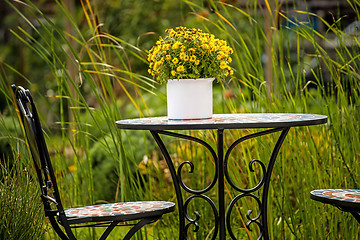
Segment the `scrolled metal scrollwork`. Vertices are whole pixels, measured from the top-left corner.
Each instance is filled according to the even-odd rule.
[[[193,225],[195,226],[193,230],[193,232],[197,232],[199,230],[199,226],[198,222],[200,218],[200,214],[196,211],[194,211],[195,217],[196,215],[195,219],[190,218],[187,213],[186,216],[185,214],[187,220],[190,221],[186,224],[185,229],[185,230],[187,233],[189,228],[192,224]]]
[[[232,187],[238,191],[244,193],[249,193],[254,192],[261,188],[261,187],[264,183],[265,178],[266,174],[266,168],[265,164],[261,161],[257,159],[255,159],[249,162],[249,169],[251,172],[255,172],[253,166],[256,163],[260,164],[260,166],[262,170],[262,174],[261,178],[255,187],[250,188],[246,189],[245,188],[241,188],[234,183],[231,178],[229,174],[228,167],[229,158],[231,153],[237,145],[247,140],[258,137],[264,135],[269,134],[280,131],[283,129],[281,128],[274,128],[276,129],[272,129],[248,135],[241,138],[232,143],[228,149],[227,149],[224,160],[224,173],[227,180]]]
[[[262,214],[261,210],[262,206],[262,204],[259,198],[253,194],[249,193],[245,193],[237,195],[231,202],[230,202],[226,216],[227,228],[228,232],[232,239],[236,240],[237,239],[234,234],[232,230],[231,223],[231,214],[233,209],[235,205],[241,198],[248,197],[255,199],[259,207],[259,210],[255,217],[252,218],[251,215],[253,212],[253,210],[248,210],[246,214],[246,216],[249,221],[245,224],[248,230],[252,232],[251,224],[255,224],[259,227],[260,231],[260,236],[259,234],[258,240],[262,238],[263,227],[260,221],[259,222],[260,217]]]
[[[183,162],[179,165],[177,174],[179,179],[179,183],[183,189],[187,191],[188,192],[193,193],[197,191],[195,190],[194,192],[194,190],[189,188],[189,187],[185,185],[182,179],[181,171],[184,165],[189,165],[190,167],[190,171],[189,169],[188,173],[193,173],[194,171],[194,164],[190,161],[185,161]]]
[[[251,172],[255,172],[254,168],[253,167],[254,163],[258,163],[261,166],[262,172],[263,173],[261,178],[257,185],[254,187],[250,189],[248,189],[248,192],[254,192],[258,190],[264,183],[264,181],[266,173],[266,168],[265,164],[261,161],[257,159],[254,159],[249,162],[249,169]],[[245,190],[244,188],[243,192]]]
[[[186,200],[184,204],[184,208],[185,216],[188,222],[185,227],[186,233],[185,235],[187,240],[187,231],[188,233],[190,226],[194,226],[193,232],[197,232],[199,230],[199,226],[198,222],[200,219],[200,215],[198,211],[194,211],[193,213],[195,214],[195,218],[191,218],[188,213],[188,209],[189,203],[193,200],[197,198],[200,198],[206,200],[211,207],[214,214],[214,231],[213,235],[212,240],[215,240],[218,232],[218,222],[219,220],[218,211],[215,204],[208,196],[204,195],[193,195],[186,199]]]
[[[252,215],[253,210],[248,210],[246,216],[247,217],[249,221],[245,224],[248,229],[248,230],[252,231],[252,228],[250,227],[252,223],[256,223],[261,230],[262,227],[259,221],[257,220],[259,219],[261,215],[261,211],[259,211],[255,218],[251,218],[251,213]]]
[[[185,184],[183,180],[181,175],[181,171],[185,165],[189,165],[190,169],[189,173],[193,173],[195,169],[195,168],[194,164],[190,161],[185,161],[180,164],[177,171],[177,174],[179,181],[180,186],[186,191],[192,194],[203,194],[209,191],[213,188],[216,183],[218,174],[216,170],[214,175],[214,176],[210,184],[203,189],[198,190],[192,189]],[[158,133],[174,137],[188,140],[196,142],[208,149],[211,154],[214,163],[217,164],[217,155],[213,148],[206,142],[198,138],[191,136],[188,135],[171,132],[165,131],[158,131]],[[216,169],[216,165],[215,164],[215,169]]]

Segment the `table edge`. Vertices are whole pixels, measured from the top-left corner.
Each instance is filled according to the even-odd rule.
[[[216,129],[244,129],[267,128],[282,128],[295,127],[308,126],[319,125],[327,123],[328,117],[324,115],[314,114],[308,114],[310,115],[321,116],[324,118],[316,119],[312,119],[301,121],[280,122],[246,123],[230,123],[208,124],[195,124],[197,123],[191,124],[177,125],[155,124],[151,125],[151,124],[147,125],[141,124],[130,124],[122,123],[120,122],[126,119],[116,121],[116,127],[120,129],[137,130],[150,130],[154,131],[159,130],[193,130]]]

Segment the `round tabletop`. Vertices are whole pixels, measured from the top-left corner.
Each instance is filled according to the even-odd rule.
[[[211,119],[189,120],[170,120],[166,117],[156,117],[144,118],[128,119],[116,121],[117,127],[122,129],[145,130],[187,130],[210,129],[233,129],[266,128],[291,127],[315,125],[327,123],[327,116],[324,115],[308,114],[278,113],[254,113],[252,114],[214,114]]]

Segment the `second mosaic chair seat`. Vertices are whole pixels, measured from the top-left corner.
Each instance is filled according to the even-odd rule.
[[[359,214],[360,210],[360,190],[356,189],[320,189],[318,190],[314,190],[310,192],[311,199],[318,201],[323,203],[330,204],[338,208],[342,211],[351,213],[360,224],[360,218]]]

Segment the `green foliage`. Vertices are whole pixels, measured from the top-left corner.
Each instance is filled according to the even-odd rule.
[[[10,162],[12,163],[14,161],[13,156],[13,150],[11,147],[9,140],[10,137],[20,133],[19,130],[19,125],[17,122],[16,123],[12,117],[0,115],[0,124],[1,122],[0,129],[0,161],[5,162]],[[1,171],[0,173],[0,178],[1,176]]]
[[[33,182],[31,174],[28,172],[28,168],[21,164],[23,155],[19,155],[20,157],[13,162],[11,166],[2,162],[1,166],[0,183],[0,206],[1,210],[0,221],[0,238],[3,239],[15,240],[22,239],[44,239],[44,230],[43,226],[44,220],[44,216],[43,207],[37,189],[37,185]]]
[[[104,142],[100,141],[94,145],[90,152],[91,156],[93,172],[94,192],[94,197],[95,201],[105,201],[110,202],[117,198],[116,194],[117,192],[117,182],[113,182],[118,178],[117,172],[118,166],[118,162],[110,153],[106,151],[103,146]],[[116,148],[113,146],[108,146],[110,151]]]
[[[103,24],[101,28],[104,32],[107,32],[114,36],[119,37],[126,42],[145,50],[150,49],[160,34],[162,34],[167,28],[177,26],[182,24],[184,18],[189,10],[186,4],[182,3],[182,1],[165,1],[151,0],[147,1],[139,0],[132,1],[122,0],[117,0],[113,1],[97,1],[96,5],[99,15],[99,23]],[[145,75],[147,74],[147,63],[130,55],[129,57],[132,63],[131,66],[133,71]],[[113,59],[113,61],[117,61],[117,59]]]
[[[94,200],[97,202],[102,201],[113,202],[122,197],[117,195],[120,191],[119,181],[115,181],[120,177],[120,163],[119,159],[115,159],[112,152],[116,151],[115,143],[111,141],[111,136],[105,136],[104,139],[100,139],[91,149],[89,153],[91,157],[94,187]],[[129,178],[134,178],[139,180],[134,187],[141,189],[142,180],[137,168],[140,162],[144,157],[148,156],[150,152],[154,150],[155,146],[153,144],[148,146],[148,148],[144,147],[148,144],[145,134],[141,132],[136,132],[129,135],[123,133],[123,139],[125,154],[124,162],[125,160],[129,166]],[[107,141],[109,145],[105,147]],[[135,146],[145,146],[141,148]]]

